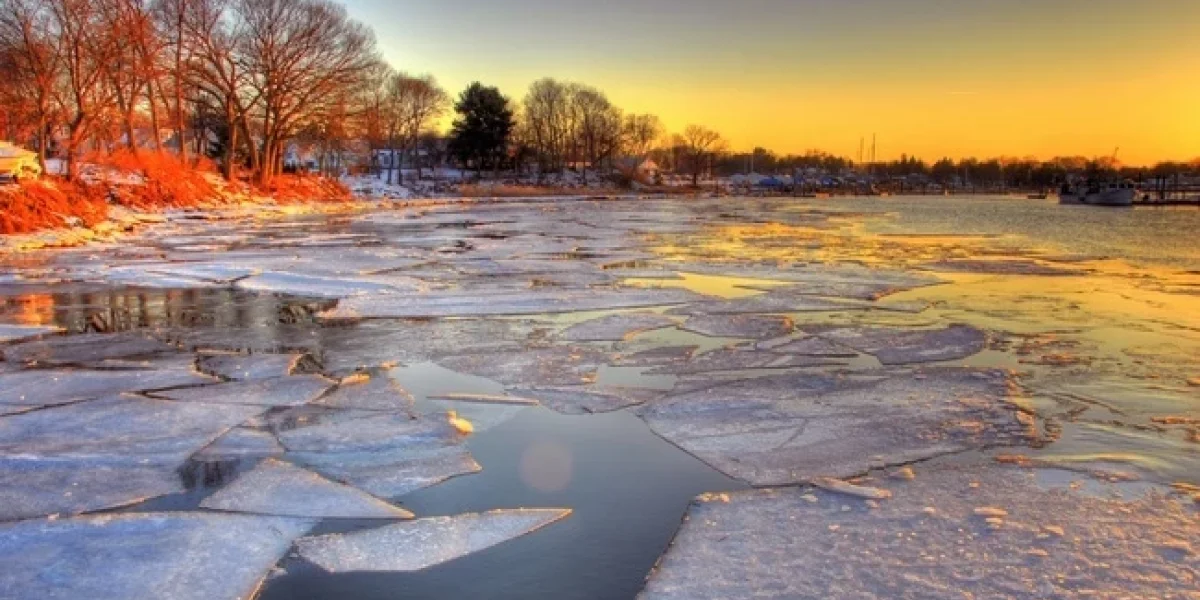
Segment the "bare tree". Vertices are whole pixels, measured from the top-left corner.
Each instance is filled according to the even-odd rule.
[[[435,120],[446,112],[450,103],[449,95],[440,87],[432,76],[428,75],[414,77],[401,72],[391,80],[387,102],[391,108],[389,112],[394,115],[398,142],[402,151],[399,167],[399,182],[403,184],[403,158],[415,154],[420,136]],[[418,180],[420,177],[420,165],[418,161]]]
[[[373,33],[363,25],[350,19],[344,7],[329,0],[236,0],[235,8],[245,25],[245,33],[238,46],[239,61],[249,76],[249,85],[261,102],[255,111],[262,137],[259,182],[265,185],[279,172],[285,143],[305,120],[328,111],[351,90],[360,90],[379,61]]]
[[[89,129],[110,104],[109,90],[104,86],[104,74],[109,52],[113,46],[113,40],[92,0],[46,0],[56,33],[63,65],[62,84],[57,88],[56,99],[64,115],[66,128],[64,143],[68,178],[75,180],[79,177],[78,162],[80,149],[89,133]]]
[[[664,129],[659,118],[651,114],[631,114],[626,116],[622,125],[622,138],[625,152],[633,156],[642,157],[648,154],[655,144],[663,135]]]
[[[696,125],[688,125],[678,140],[683,153],[683,158],[691,173],[693,186],[698,186],[701,174],[707,171],[716,155],[725,150],[727,146],[726,142],[718,132]]]
[[[536,154],[539,168],[539,181],[545,173],[564,169],[567,162],[573,127],[570,111],[571,97],[572,93],[568,86],[550,78],[545,78],[532,84],[523,102],[522,111],[523,131],[527,142]]]
[[[620,109],[612,105],[604,94],[598,90],[585,86],[574,87],[571,100],[575,115],[573,136],[578,155],[583,165],[582,173],[585,185],[587,180],[587,169],[599,170],[604,162],[613,157],[620,148],[621,140],[622,116]]]
[[[62,62],[61,45],[57,43],[54,20],[45,2],[38,0],[0,0],[0,49],[3,53],[3,77],[5,82],[1,99],[11,110],[24,109],[36,122],[36,146],[40,164],[44,170],[55,113],[55,92],[61,73]]]

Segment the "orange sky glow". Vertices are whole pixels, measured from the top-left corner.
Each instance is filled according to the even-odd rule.
[[[697,122],[722,132],[736,151],[762,146],[784,154],[818,149],[857,159],[860,139],[878,136],[878,159],[890,161],[903,153],[934,160],[943,156],[1109,156],[1119,147],[1119,159],[1127,165],[1200,158],[1200,0],[745,0],[738,2],[711,0],[462,0],[452,3],[411,0],[344,0],[352,15],[373,26],[387,59],[399,70],[433,74],[453,94],[475,79],[493,85],[518,102],[532,81],[547,76],[594,85],[627,111],[656,113],[672,131]]]

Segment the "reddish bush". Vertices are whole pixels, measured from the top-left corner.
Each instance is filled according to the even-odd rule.
[[[141,151],[135,154],[125,148],[106,155],[91,157],[88,162],[112,171],[106,179],[114,192],[113,197],[117,203],[139,210],[146,210],[158,208],[182,208],[195,207],[213,203],[220,200],[220,195],[208,176],[214,172],[213,165],[205,159],[195,167],[183,164],[176,156],[163,152]],[[141,181],[128,181],[130,175],[140,176]]]
[[[45,229],[67,226],[76,218],[85,226],[91,227],[107,218],[106,192],[100,187],[87,185],[30,181],[0,189],[0,234],[29,233]]]
[[[260,194],[268,196],[283,204],[298,204],[308,202],[346,202],[352,198],[350,190],[339,181],[323,177],[292,175],[286,174],[274,177],[266,187],[256,186],[255,191]]]

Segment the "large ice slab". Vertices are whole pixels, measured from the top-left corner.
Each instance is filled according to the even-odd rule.
[[[265,272],[238,281],[235,285],[239,288],[251,291],[280,294],[311,298],[337,299],[366,294],[394,294],[402,291],[393,286],[350,277],[342,278],[313,276],[287,272]]]
[[[287,552],[294,539],[306,533],[313,524],[308,520],[230,515],[174,513],[170,514],[125,514],[46,521],[38,520],[0,526],[0,594],[6,597],[50,600],[164,598],[183,600],[242,600],[252,597],[268,571]]]
[[[410,413],[415,399],[385,372],[370,376],[369,380],[363,383],[344,383],[318,400],[317,404],[337,408],[404,413]]]
[[[287,457],[330,478],[367,491],[378,497],[392,499],[456,476],[478,472],[481,468],[461,444],[464,439],[445,420],[437,421],[433,417],[418,419],[402,414],[385,414],[360,411],[338,411],[307,419],[297,427],[280,429],[277,434],[288,451]]]
[[[4,359],[11,362],[36,364],[40,366],[78,365],[114,359],[128,359],[152,357],[178,353],[176,348],[159,340],[136,334],[88,334],[49,338],[22,343],[3,349]]]
[[[312,472],[283,461],[267,458],[250,471],[242,474],[235,480],[204,500],[200,507],[214,510],[294,517],[378,519],[406,519],[414,516],[409,511],[396,507],[356,489],[326,479]]]
[[[178,464],[139,457],[108,456],[56,457],[17,455],[0,458],[0,522],[61,514],[74,514],[131,505],[154,497],[183,492],[184,487],[177,471]]]
[[[18,325],[6,324],[0,324],[0,344],[20,341],[45,335],[54,334],[62,331],[60,328],[51,326]]]
[[[10,416],[0,419],[0,456],[143,456],[158,460],[183,459],[212,441],[228,429],[262,412],[263,408],[257,407],[175,402],[131,397],[113,397]]]
[[[642,332],[676,325],[676,321],[668,317],[654,313],[632,313],[611,315],[590,320],[571,326],[562,332],[559,337],[566,340],[582,342],[601,341],[621,341]]]
[[[462,557],[531,533],[570,515],[571,511],[564,509],[528,509],[524,510],[500,510],[484,513],[422,519],[350,534],[338,534],[300,539],[297,545],[301,556],[330,572],[405,572],[418,571]]]
[[[895,495],[869,509],[863,501],[829,492],[787,489],[706,495],[692,506],[680,532],[648,581],[641,600],[697,600],[753,597],[890,599],[897,598],[959,599],[964,598],[1189,598],[1197,590],[1196,544],[1200,531],[1195,509],[1156,493],[1131,501],[1099,497],[1038,485],[1039,473],[975,463],[956,468],[916,469],[916,480],[879,482]]]
[[[836,365],[841,363],[826,358],[801,355],[783,355],[771,352],[754,350],[749,348],[725,348],[695,356],[683,363],[669,364],[652,369],[649,374],[689,375],[721,372],[766,369],[789,369],[807,367]]]
[[[333,382],[323,377],[315,375],[298,375],[271,379],[232,382],[215,385],[154,392],[154,396],[182,402],[282,407],[303,405],[314,401],[332,387]]]
[[[985,348],[987,341],[986,333],[968,325],[953,325],[947,328],[938,330],[916,330],[873,328],[831,330],[817,333],[821,337],[875,356],[885,365],[901,365],[958,360],[978,354]]]
[[[497,354],[473,354],[445,357],[437,360],[438,364],[450,370],[490,379],[508,385],[542,385],[551,386],[578,385],[592,381],[600,367],[609,363],[611,357],[607,354],[585,346],[561,346]]]
[[[304,356],[300,354],[272,354],[256,353],[254,354],[214,354],[203,356],[198,359],[197,366],[201,371],[227,379],[240,381],[268,379],[291,375]]]
[[[192,458],[198,461],[216,462],[252,458],[260,458],[281,456],[285,451],[271,432],[243,427],[236,427],[196,453]]]
[[[322,319],[335,320],[370,318],[416,318],[529,315],[677,305],[700,300],[706,298],[685,290],[624,288],[614,289],[599,289],[583,290],[520,291],[479,294],[424,294],[399,296],[375,294],[350,298],[340,301],[337,307],[320,315]]]
[[[693,315],[779,314],[813,312],[837,312],[869,309],[869,304],[854,304],[849,302],[832,300],[819,297],[769,292],[763,295],[727,300],[697,302],[671,310],[669,314]]]
[[[896,465],[972,448],[1029,442],[1030,432],[1006,397],[1006,378],[1002,373],[961,369],[934,369],[919,376],[903,373],[882,377],[847,378],[822,375],[792,374],[746,380],[675,394],[645,405],[641,414],[655,432],[726,474],[758,486],[795,484],[820,476],[850,476],[875,466]]]
[[[682,325],[682,329],[710,337],[718,337],[760,339],[782,336],[791,331],[793,326],[792,321],[786,317],[766,315],[698,315],[690,318]]]
[[[97,398],[125,392],[142,391],[215,383],[217,379],[189,370],[176,369],[111,371],[90,370],[50,369],[46,370],[29,370],[0,374],[0,404],[27,406],[55,405]]]

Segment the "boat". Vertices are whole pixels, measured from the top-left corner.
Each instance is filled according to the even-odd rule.
[[[1075,204],[1099,206],[1112,206],[1123,207],[1132,206],[1137,195],[1137,189],[1132,181],[1110,181],[1108,182],[1090,182],[1083,184],[1064,184],[1059,194],[1060,204]]]
[[[0,142],[0,179],[6,179],[14,181],[24,178],[37,178],[41,172],[41,168],[38,162],[38,154],[5,142]]]

